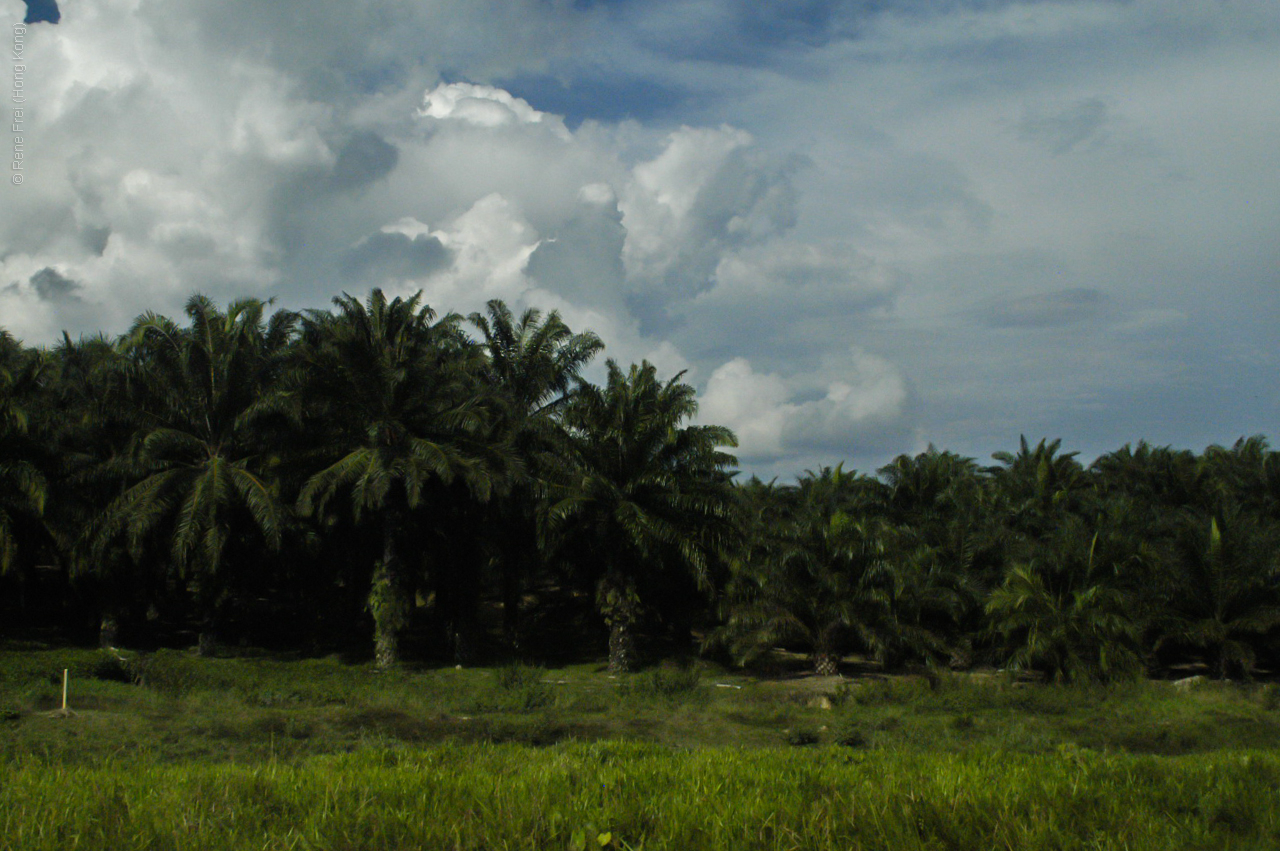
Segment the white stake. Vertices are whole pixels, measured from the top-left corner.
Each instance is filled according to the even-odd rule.
[[[47,713],[49,717],[55,717],[64,718],[71,717],[74,713],[68,709],[68,693],[69,669],[64,668],[62,695],[62,704],[60,709]]]

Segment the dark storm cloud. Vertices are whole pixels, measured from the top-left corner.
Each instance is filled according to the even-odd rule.
[[[76,290],[82,289],[79,284],[50,267],[45,267],[30,277],[30,283],[41,300],[52,302],[71,300],[79,300]]]
[[[384,177],[394,169],[399,159],[399,150],[375,132],[365,131],[355,134],[339,151],[330,179],[330,187],[341,190],[361,187]]]
[[[27,12],[23,22],[29,24],[40,22],[46,22],[54,24],[60,23],[61,15],[56,0],[24,0],[27,7]]]
[[[421,278],[448,265],[451,254],[436,237],[428,235],[409,236],[402,233],[379,232],[364,239],[343,254],[339,264],[343,272],[364,281],[378,282],[386,279],[399,280]]]

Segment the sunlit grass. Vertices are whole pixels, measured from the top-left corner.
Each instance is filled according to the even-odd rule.
[[[979,849],[1118,848],[1141,849],[1268,847],[1280,838],[1280,760],[1267,753],[1232,753],[1171,759],[1094,753],[1071,748],[1040,755],[861,753],[838,750],[700,749],[686,752],[647,744],[611,742],[538,749],[512,745],[461,745],[369,750],[353,755],[311,758],[297,765],[161,765],[130,762],[103,768],[22,765],[11,769],[0,791],[0,847],[19,849],[423,848],[534,849],[571,847],[576,835],[596,846],[653,849]]]

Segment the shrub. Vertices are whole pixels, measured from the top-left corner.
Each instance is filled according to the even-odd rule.
[[[818,732],[808,728],[798,728],[787,732],[787,743],[793,746],[808,746],[817,744],[820,740]]]
[[[850,723],[836,731],[835,742],[843,747],[856,748],[867,747],[871,740],[859,724]]]
[[[526,712],[547,707],[554,703],[555,695],[544,681],[545,671],[540,667],[530,666],[517,663],[498,669],[497,684],[500,695],[497,708]]]
[[[620,685],[620,693],[625,696],[664,700],[670,702],[677,702],[698,695],[701,683],[701,674],[695,667],[679,669],[656,668],[626,680]]]
[[[151,654],[140,654],[131,664],[133,677],[139,684],[169,696],[180,697],[190,692],[199,681],[199,670],[197,662],[183,652],[171,650],[161,650]]]

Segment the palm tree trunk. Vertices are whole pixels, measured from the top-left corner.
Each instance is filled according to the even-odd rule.
[[[519,637],[520,604],[522,595],[521,570],[514,558],[510,557],[503,560],[501,579],[503,612],[502,629],[504,642],[512,649],[518,649]]]
[[[816,674],[823,676],[832,676],[838,674],[841,656],[837,649],[838,645],[837,631],[839,627],[835,625],[829,625],[825,628],[818,630],[810,656],[810,661]]]
[[[374,638],[375,650],[375,666],[379,669],[389,669],[399,664],[399,636],[398,631],[387,628],[385,624],[375,618],[375,634]]]
[[[839,673],[839,665],[840,657],[836,654],[826,651],[816,651],[812,654],[811,659],[815,673],[821,676],[833,676]]]
[[[119,623],[117,615],[113,609],[102,613],[100,620],[99,645],[103,649],[114,648],[118,642]]]
[[[368,604],[374,619],[375,666],[379,669],[391,668],[400,662],[399,645],[400,633],[407,618],[407,602],[404,597],[395,540],[397,528],[397,518],[395,512],[389,510],[384,513],[383,524],[383,555],[375,570]]]
[[[608,670],[610,674],[627,673],[635,670],[636,658],[634,636],[631,620],[619,618],[613,621],[610,628]]]
[[[613,674],[629,672],[635,669],[636,661],[634,627],[641,613],[640,602],[633,580],[611,572],[602,579],[597,591],[597,603],[610,629],[608,671]]]

